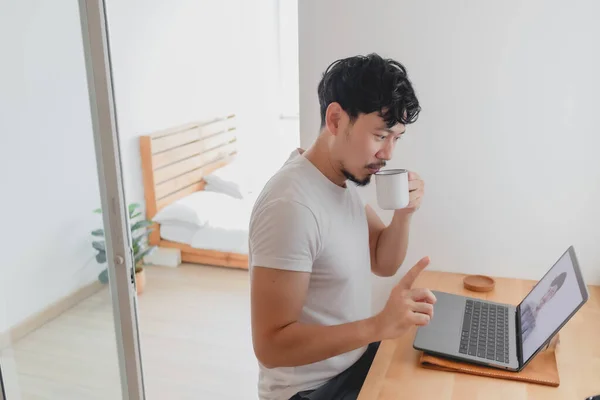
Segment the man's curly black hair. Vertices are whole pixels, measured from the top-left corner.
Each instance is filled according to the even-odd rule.
[[[335,61],[326,69],[318,86],[318,96],[320,104],[321,127],[325,126],[325,118],[326,110],[330,103],[337,102],[348,114],[352,122],[362,113],[367,114],[378,111],[389,129],[398,123],[406,125],[416,121],[421,110],[419,103],[404,66],[400,63],[392,59],[385,59],[374,52],[366,56],[355,56]]]

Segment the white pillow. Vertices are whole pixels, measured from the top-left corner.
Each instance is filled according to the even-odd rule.
[[[211,216],[217,211],[234,209],[240,205],[240,200],[234,198],[224,193],[209,191],[198,191],[180,199],[161,209],[152,220],[160,224],[171,223],[182,223],[191,224],[200,227],[204,226],[208,223]]]
[[[239,162],[234,161],[229,164],[212,172],[212,173],[204,177],[207,184],[206,190],[211,191],[216,191],[224,193],[236,198],[242,199],[251,189],[247,183],[248,172],[243,171]]]
[[[222,193],[237,199],[244,199],[248,193],[243,193],[241,189],[237,186],[230,185],[226,183],[220,182],[212,182],[206,184],[204,188],[205,191]]]
[[[203,178],[207,184],[204,190],[220,192],[229,195],[235,198],[242,199],[246,198],[250,195],[255,194],[261,191],[266,183],[275,172],[275,167],[269,164],[261,165],[255,161],[252,165],[248,161],[238,158],[227,165],[214,171]]]

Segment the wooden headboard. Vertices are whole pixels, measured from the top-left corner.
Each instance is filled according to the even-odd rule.
[[[190,194],[204,189],[205,182],[202,178],[215,170],[228,164],[237,152],[236,144],[236,115],[227,115],[222,117],[179,126],[140,137],[140,145],[146,208],[146,215],[148,219],[153,218],[159,210],[179,199]],[[158,244],[160,240],[160,232],[156,226],[149,239],[150,243],[154,245]]]

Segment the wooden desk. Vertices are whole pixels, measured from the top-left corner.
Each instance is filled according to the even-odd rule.
[[[561,399],[583,400],[588,396],[600,394],[600,286],[589,286],[590,298],[582,308],[560,331],[560,343],[556,353],[560,377],[560,386],[556,388],[534,384],[476,376],[468,374],[431,370],[420,367],[418,362],[420,353],[412,348],[416,327],[402,338],[382,342],[360,393],[359,400],[424,399],[454,399],[458,400],[469,399]],[[525,280],[497,278],[495,290],[487,293],[476,293],[465,290],[462,285],[463,274],[458,274],[425,270],[419,277],[413,287],[422,287],[480,298],[516,304],[531,290],[535,282]]]

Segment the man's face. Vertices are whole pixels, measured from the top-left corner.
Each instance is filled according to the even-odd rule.
[[[405,130],[404,125],[398,124],[388,130],[383,119],[376,113],[362,114],[352,123],[348,122],[341,126],[342,130],[335,138],[334,151],[335,158],[339,161],[341,170],[345,177],[359,185],[363,186],[369,183],[372,175],[385,165],[392,157],[396,143]]]

